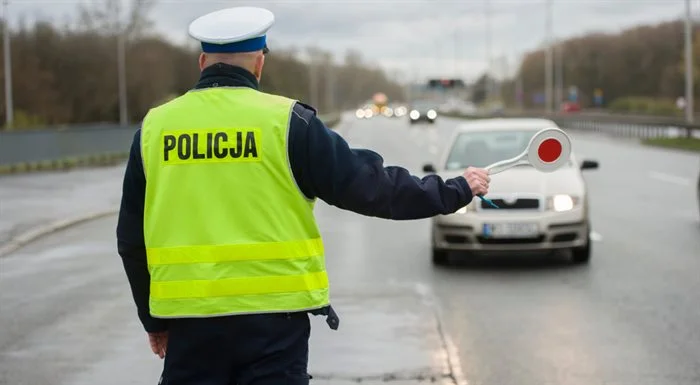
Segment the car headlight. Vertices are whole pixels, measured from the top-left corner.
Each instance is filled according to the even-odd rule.
[[[373,110],[371,109],[366,109],[365,112],[365,117],[367,118],[371,118],[373,115]]]
[[[420,117],[420,113],[416,110],[412,110],[409,115],[411,119],[418,119]]]
[[[362,109],[358,109],[356,112],[356,117],[359,119],[361,119],[365,117],[365,111]]]
[[[578,205],[579,201],[578,197],[574,197],[569,195],[563,194],[559,194],[548,198],[547,203],[547,209],[552,211],[559,212],[563,212],[571,210]]]
[[[434,119],[438,116],[437,115],[436,111],[431,109],[427,113],[427,117],[430,119]]]

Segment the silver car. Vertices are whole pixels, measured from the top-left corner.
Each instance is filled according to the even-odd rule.
[[[580,170],[598,168],[598,163],[594,161],[578,161],[572,151],[570,161],[559,170],[549,173],[542,172],[529,165],[521,165],[493,175],[487,197],[500,208],[493,208],[478,198],[474,198],[471,203],[454,214],[437,216],[432,219],[432,260],[436,265],[448,262],[448,251],[460,251],[476,253],[548,251],[570,249],[575,263],[588,263],[591,254],[590,223],[586,184]],[[468,166],[485,167],[496,162],[517,156],[527,148],[530,138],[539,130],[557,126],[554,122],[542,119],[482,119],[462,124],[456,131],[450,143],[448,151],[441,158],[439,170],[430,164],[423,167],[425,172],[438,174],[445,178],[460,176]]]

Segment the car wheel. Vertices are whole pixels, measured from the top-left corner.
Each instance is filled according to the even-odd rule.
[[[447,265],[449,261],[448,260],[448,252],[445,250],[433,248],[432,251],[432,260],[433,264],[438,265]]]
[[[591,243],[590,234],[587,237],[587,242],[585,246],[573,248],[572,251],[572,260],[574,264],[585,264],[590,261],[591,253]]]

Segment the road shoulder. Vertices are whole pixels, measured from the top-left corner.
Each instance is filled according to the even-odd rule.
[[[327,327],[322,317],[314,317],[310,349],[310,361],[309,370],[316,384],[375,383],[388,382],[401,384],[410,384],[426,382],[438,384],[465,384],[458,361],[450,340],[443,332],[439,314],[432,303],[415,292],[387,292],[333,295],[333,305],[341,318],[339,330],[334,331]]]

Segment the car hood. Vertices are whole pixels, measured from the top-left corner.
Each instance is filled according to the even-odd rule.
[[[489,191],[489,195],[521,193],[550,195],[557,194],[568,194],[576,196],[582,196],[585,192],[585,188],[583,180],[578,169],[574,167],[566,167],[550,173],[541,172],[530,166],[518,166],[491,176],[491,181]],[[450,178],[462,175],[463,171],[444,171],[439,174],[444,178]]]

